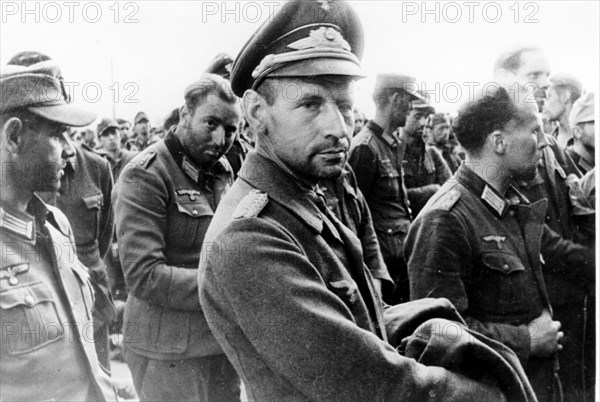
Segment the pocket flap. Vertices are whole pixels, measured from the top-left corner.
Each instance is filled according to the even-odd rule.
[[[400,177],[400,175],[398,171],[393,165],[390,159],[384,159],[380,161],[381,171],[381,175],[382,177],[386,177],[395,178]]]
[[[53,302],[52,292],[50,290],[44,283],[40,282],[19,287],[13,288],[0,292],[0,308],[5,309],[10,309],[19,306],[33,307],[41,302]]]
[[[500,272],[507,275],[511,273],[521,271],[525,271],[525,268],[519,258],[513,255],[506,253],[488,253],[483,255],[482,260],[483,264],[490,269]]]
[[[96,194],[83,197],[82,198],[85,204],[88,209],[99,209],[102,207],[103,203],[103,195],[100,193]]]

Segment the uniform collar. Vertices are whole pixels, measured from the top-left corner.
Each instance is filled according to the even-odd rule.
[[[400,137],[398,131],[402,129],[400,128],[391,134],[386,133],[384,134],[384,129],[370,119],[367,123],[367,128],[371,131],[377,136],[382,138],[390,147],[395,147],[400,141]]]
[[[294,178],[284,171],[273,162],[253,151],[247,155],[243,168],[239,171],[239,178],[245,181],[253,187],[263,191],[268,194],[269,198],[279,204],[286,209],[300,220],[304,222],[316,232],[321,233],[323,229],[323,220],[318,208],[311,199],[311,190],[302,185]]]
[[[221,158],[207,171],[198,166],[184,148],[175,134],[175,129],[173,128],[165,137],[164,141],[167,148],[177,164],[186,175],[194,182],[204,186],[209,178],[212,178],[216,175],[221,175],[229,172],[228,166]]]
[[[530,205],[530,201],[511,184],[507,190],[506,197],[499,194],[493,187],[489,185],[469,167],[463,163],[459,168],[456,174],[458,181],[479,198],[483,204],[495,214],[498,218],[503,218],[511,206],[522,205]]]
[[[0,227],[3,231],[11,236],[30,244],[35,244],[36,238],[36,229],[37,225],[42,226],[44,225],[48,216],[49,210],[42,200],[35,194],[29,202],[25,212],[23,212],[13,208],[9,205],[4,205],[0,206]]]

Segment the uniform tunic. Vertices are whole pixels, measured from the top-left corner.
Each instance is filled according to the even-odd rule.
[[[317,206],[312,190],[303,186],[280,166],[256,153],[250,153],[238,179],[222,201],[208,230],[200,262],[199,282],[201,302],[211,328],[244,382],[249,399],[259,401],[364,401],[423,400],[466,401],[494,400],[498,396],[476,383],[438,367],[426,367],[411,359],[403,357],[388,343],[379,302],[374,293],[370,276],[364,265],[359,240],[330,214]]]
[[[0,237],[2,259],[0,271],[0,315],[2,335],[0,362],[0,400],[54,400],[58,401],[71,400],[92,401],[117,400],[109,376],[98,363],[93,340],[92,312],[94,297],[87,268],[76,257],[72,231],[66,218],[58,209],[45,205],[39,198],[33,198],[28,205],[27,213],[18,212],[5,205],[0,208]]]
[[[574,280],[593,277],[593,255],[583,248],[561,238],[544,224],[546,200],[530,204],[513,189],[510,193],[510,202],[501,197],[467,166],[463,164],[452,178],[430,200],[414,222],[407,238],[405,252],[407,257],[412,298],[446,297],[456,306],[471,328],[505,344],[514,350],[524,365],[539,398],[546,401],[547,388],[552,385],[552,370],[554,362],[552,358],[542,359],[546,362],[529,362],[530,340],[527,325],[541,314],[544,308],[550,308],[542,273],[542,259],[548,262],[547,268],[562,272],[564,277]],[[533,366],[549,374],[538,381]]]

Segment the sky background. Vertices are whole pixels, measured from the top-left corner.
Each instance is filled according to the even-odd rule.
[[[38,50],[48,54],[60,64],[75,104],[95,111],[101,117],[112,115],[114,106],[116,116],[132,120],[137,111],[145,110],[153,124],[160,124],[169,111],[183,104],[183,90],[197,79],[217,53],[225,52],[235,56],[253,32],[270,17],[280,1],[204,1],[41,2],[1,1],[0,61],[3,65],[16,53],[23,50]],[[372,117],[374,110],[371,94],[376,74],[380,72],[396,72],[412,75],[432,93],[432,100],[438,111],[454,113],[462,102],[468,99],[470,91],[476,91],[492,80],[492,65],[499,53],[510,46],[523,43],[539,45],[546,52],[553,72],[570,72],[580,79],[587,90],[597,90],[599,81],[599,1],[502,1],[410,2],[412,1],[351,1],[361,17],[365,33],[364,69],[368,77],[358,83],[356,105]]]

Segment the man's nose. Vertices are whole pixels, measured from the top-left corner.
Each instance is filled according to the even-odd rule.
[[[538,130],[537,135],[538,149],[542,150],[544,148],[548,145],[548,143],[545,135],[542,129]]]
[[[61,139],[62,150],[61,157],[66,160],[70,158],[75,155],[75,151],[70,139],[68,136],[67,132],[65,131],[62,136]]]
[[[225,138],[226,134],[225,130],[222,125],[218,125],[218,127],[213,130],[212,133],[212,141],[216,146],[221,147],[225,146]]]
[[[325,109],[325,115],[324,130],[325,136],[334,136],[341,139],[341,138],[350,137],[350,133],[344,115],[338,106],[333,104],[328,103]]]

